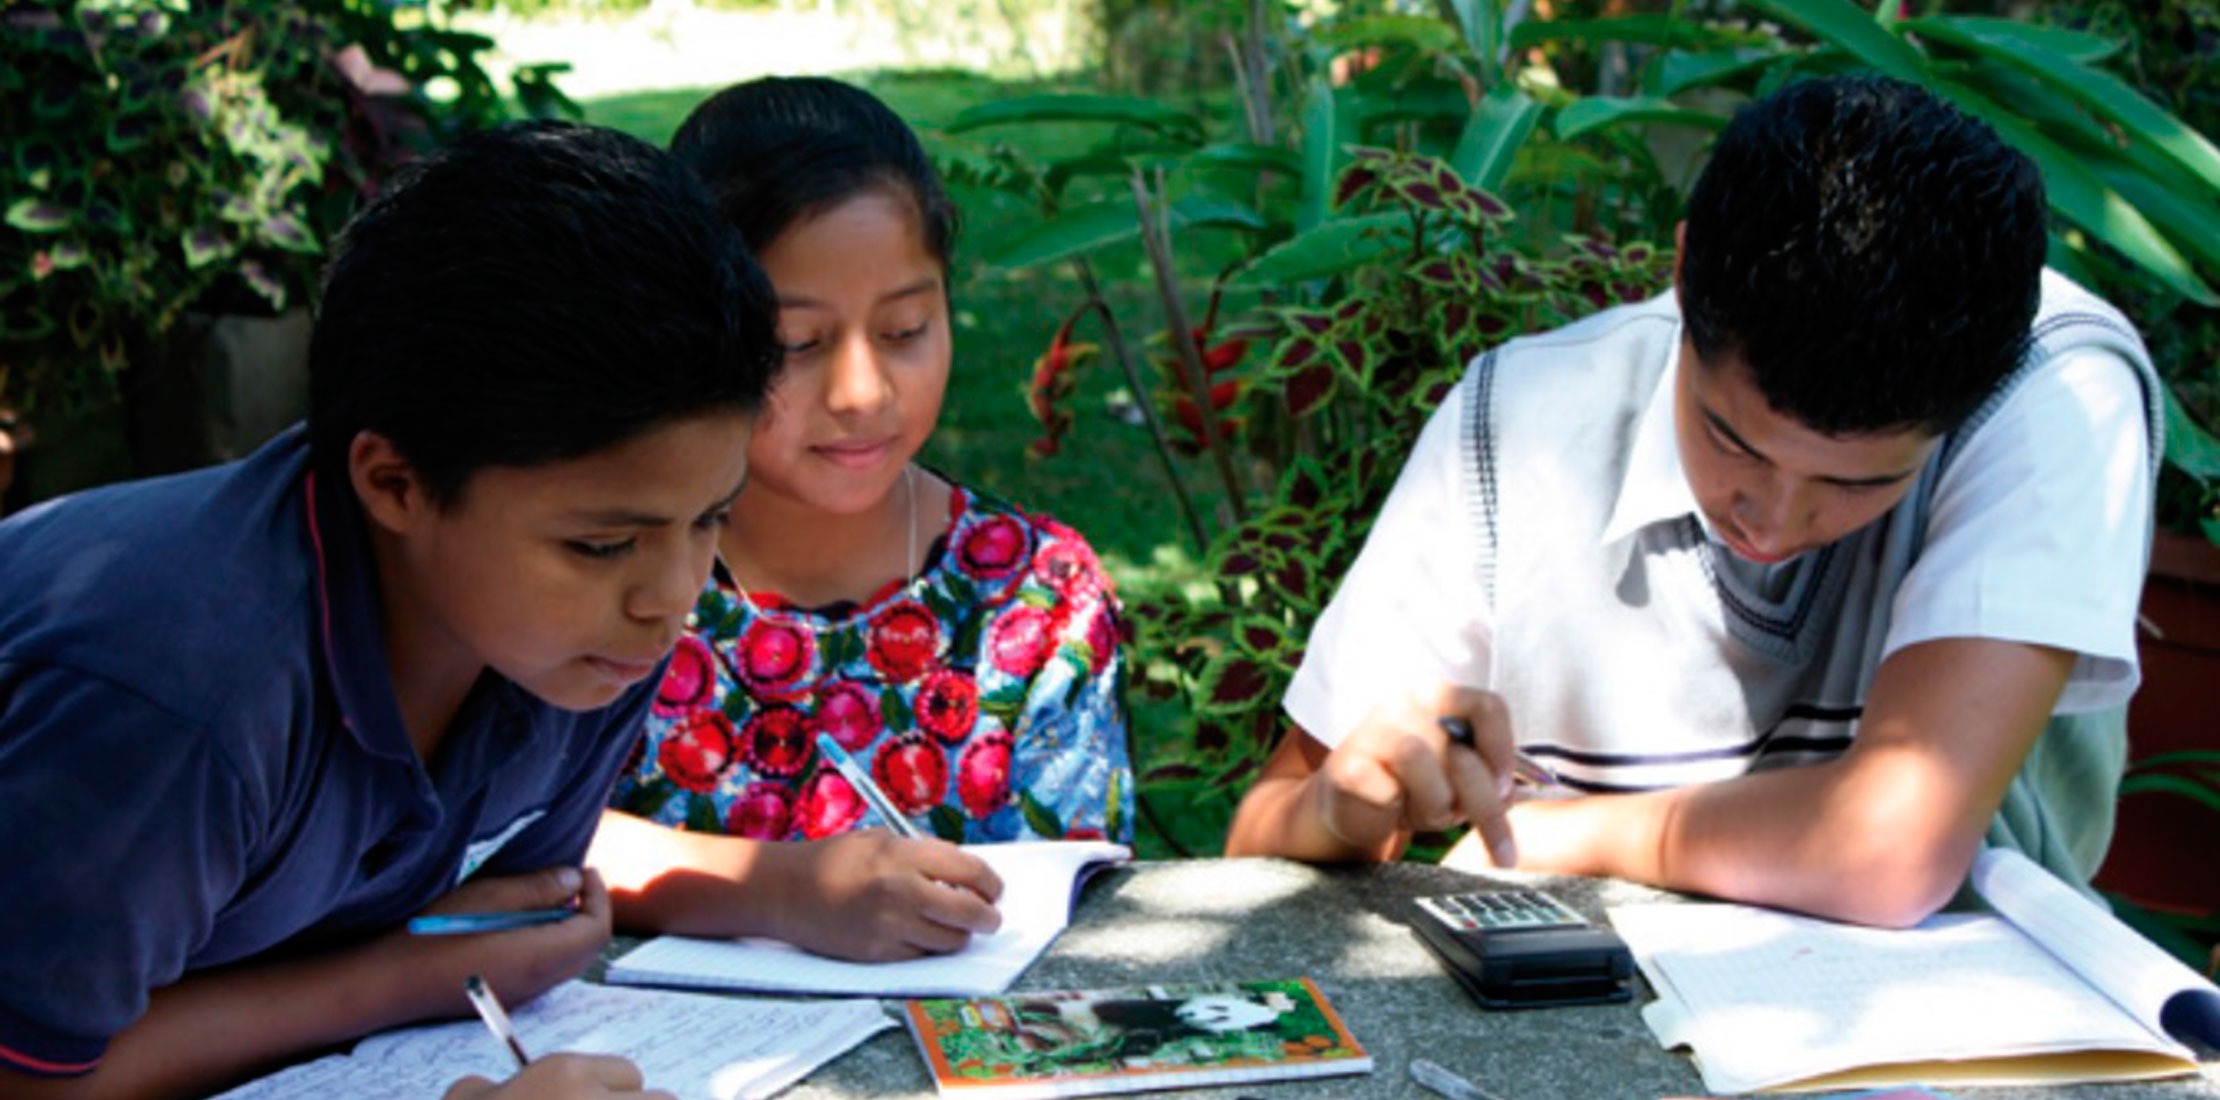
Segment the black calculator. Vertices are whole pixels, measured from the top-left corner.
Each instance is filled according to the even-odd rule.
[[[1472,891],[1416,898],[1413,926],[1420,939],[1478,1003],[1489,1008],[1523,1008],[1627,1001],[1631,996],[1632,954],[1614,931],[1594,924],[1545,891],[1529,887],[1495,886]]]

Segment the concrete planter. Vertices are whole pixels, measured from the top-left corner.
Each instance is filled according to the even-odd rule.
[[[241,457],[307,412],[307,351],[312,322],[305,308],[272,317],[188,314],[160,338],[130,349],[130,367],[122,374],[121,401],[41,414],[35,425],[20,424],[15,434],[19,446],[10,463],[13,486],[0,485],[0,515],[55,496],[121,480],[175,472]]]

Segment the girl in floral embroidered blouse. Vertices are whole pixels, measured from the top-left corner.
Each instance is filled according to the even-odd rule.
[[[1068,526],[948,482],[912,462],[936,421],[952,359],[947,284],[955,212],[912,131],[869,93],[823,78],[771,78],[735,85],[696,107],[672,147],[704,175],[775,285],[787,362],[750,440],[748,479],[720,541],[721,564],[678,645],[637,757],[617,785],[592,858],[609,876],[620,924],[650,917],[665,930],[770,935],[825,954],[875,960],[949,951],[995,926],[999,881],[961,842],[1043,838],[1130,838],[1133,798],[1122,707],[1119,608],[1089,545]],[[923,839],[894,836],[815,746],[825,734],[863,765]]]

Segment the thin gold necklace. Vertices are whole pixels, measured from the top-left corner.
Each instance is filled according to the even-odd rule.
[[[904,465],[903,478],[907,500],[907,534],[905,557],[897,574],[905,584],[910,580],[917,560],[918,498],[914,465]],[[749,591],[729,562],[725,562],[720,551],[719,560],[724,567],[724,572],[742,603],[753,613],[760,615],[765,612],[753,600]]]

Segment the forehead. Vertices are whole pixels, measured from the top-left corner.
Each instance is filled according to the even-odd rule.
[[[906,263],[927,263],[939,267],[927,241],[923,216],[916,199],[901,188],[875,185],[811,211],[779,231],[760,251],[758,259],[766,268],[821,269],[860,265],[879,268],[894,258]]]
[[[1849,434],[1828,434],[1812,428],[1797,418],[1774,408],[1759,389],[1753,371],[1737,356],[1723,356],[1708,362],[1697,356],[1692,347],[1684,344],[1676,396],[1676,416],[1683,436],[1709,433],[1727,436],[1731,443],[1792,474],[1833,481],[1854,482],[1901,477],[1922,466],[1938,438],[1918,428]]]
[[[459,511],[613,518],[626,515],[642,518],[689,519],[736,488],[745,470],[745,453],[754,418],[738,411],[716,411],[664,423],[636,435],[576,457],[525,466],[495,465],[476,470],[466,481],[456,503]]]

